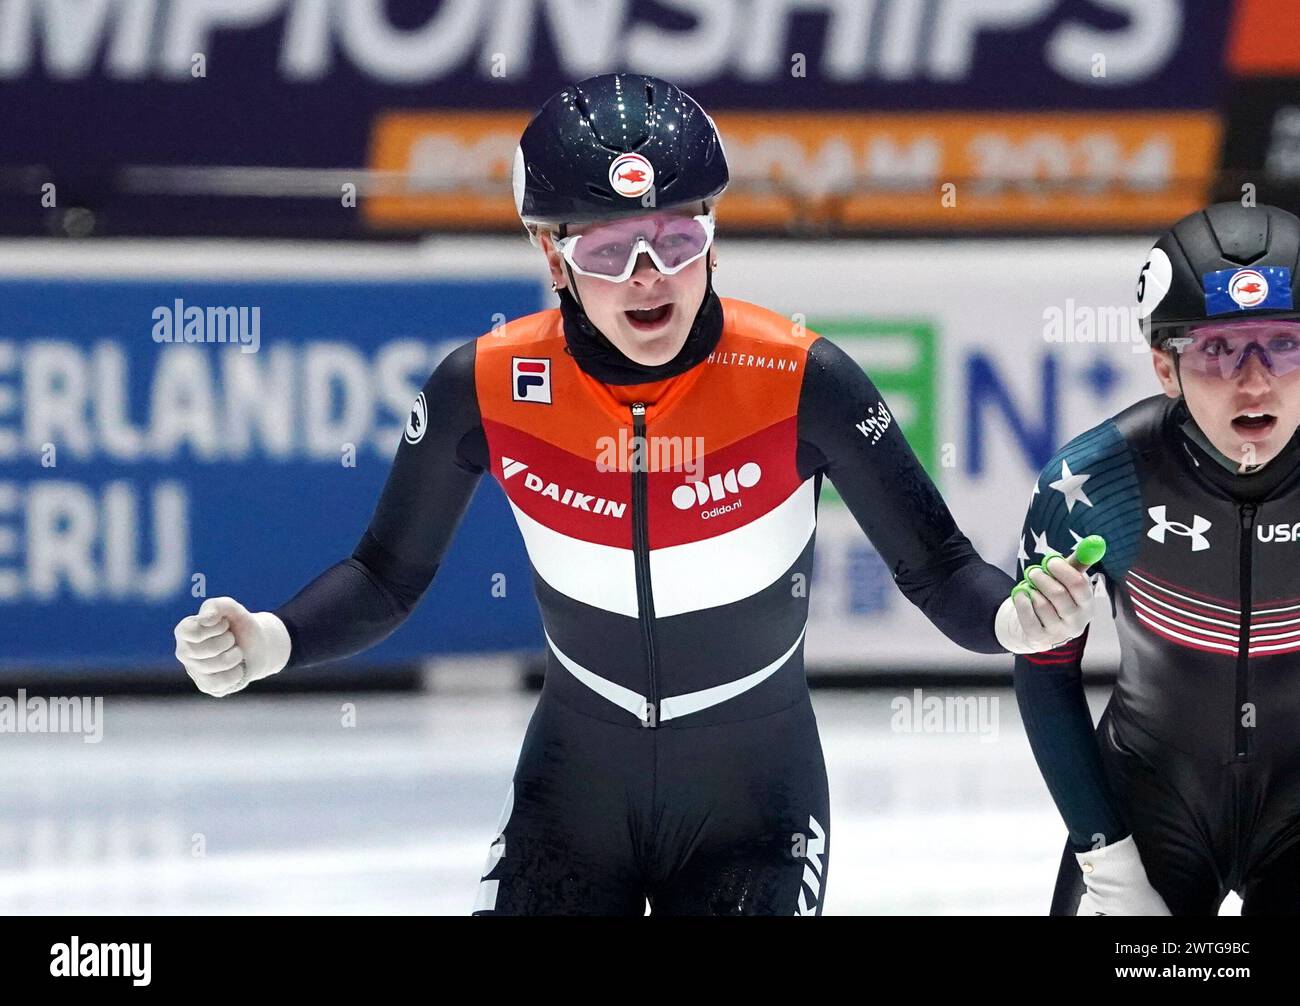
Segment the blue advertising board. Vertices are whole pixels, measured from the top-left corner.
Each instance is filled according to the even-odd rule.
[[[232,595],[253,610],[274,608],[352,550],[365,527],[387,475],[413,397],[446,351],[492,328],[494,316],[515,317],[542,308],[542,289],[525,280],[293,281],[69,280],[0,280],[0,663],[12,666],[147,667],[172,662],[172,626],[209,596]],[[503,495],[485,476],[439,573],[416,613],[388,640],[355,660],[389,665],[436,653],[535,648],[542,640],[527,561]]]

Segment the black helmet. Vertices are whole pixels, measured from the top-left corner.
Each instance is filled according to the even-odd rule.
[[[1216,204],[1182,218],[1157,241],[1139,275],[1137,289],[1141,329],[1148,343],[1157,346],[1192,324],[1255,317],[1300,318],[1300,293],[1296,286],[1300,270],[1300,218],[1274,206],[1249,207],[1231,202]]]
[[[522,135],[513,165],[513,188],[517,212],[534,240],[537,224],[574,224],[634,215],[695,202],[712,203],[728,184],[728,170],[722,142],[711,118],[694,99],[667,81],[639,74],[619,73],[590,77],[553,95],[531,120]]]

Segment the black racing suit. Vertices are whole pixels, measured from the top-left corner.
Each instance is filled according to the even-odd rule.
[[[1039,477],[1022,534],[1021,566],[1054,551],[1068,554],[1081,536],[1099,532],[1109,545],[1099,570],[1107,586],[1121,644],[1121,667],[1112,697],[1094,732],[1079,671],[1088,633],[1051,651],[1016,658],[1015,685],[1031,746],[1069,832],[1051,908],[1052,914],[1075,914],[1085,887],[1075,853],[1133,836],[1150,881],[1174,914],[1215,914],[1229,889],[1243,897],[1243,914],[1300,911],[1300,668],[1300,446],[1295,439],[1258,471],[1240,475],[1225,466],[1192,423],[1183,400],[1156,396],[1136,404],[1073,440],[1048,463]]]
[[[717,327],[687,341],[697,363],[664,377],[662,368],[637,381],[626,358],[611,372],[609,351],[582,345],[568,315],[552,310],[521,318],[452,352],[425,384],[371,523],[354,552],[278,610],[292,637],[291,667],[352,655],[389,635],[411,611],[435,572],[482,472],[489,470],[509,498],[529,554],[546,636],[547,672],[479,891],[478,913],[642,914],[647,898],[654,911],[677,914],[821,914],[828,868],[829,811],[825,768],[802,664],[818,490],[828,475],[912,602],[956,643],[979,652],[999,652],[993,617],[1013,581],[980,558],[958,527],[866,374],[838,347],[759,307],[710,294],[703,316]],[[618,455],[619,445],[702,447],[694,466]]]

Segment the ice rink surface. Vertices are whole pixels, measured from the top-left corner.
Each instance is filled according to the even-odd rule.
[[[3,734],[0,764],[0,914],[425,913],[463,915],[470,910],[535,696],[506,690],[475,693],[268,695],[251,690],[225,700],[106,697],[102,740],[90,744],[77,735]],[[826,914],[1045,914],[1066,832],[1038,775],[1009,689],[985,691],[925,686],[920,697],[910,688],[813,691],[831,784],[832,840]],[[918,698],[983,697],[981,718],[941,732],[904,730],[901,724],[926,725],[913,709]],[[1106,696],[1093,693],[1094,715]],[[1224,913],[1240,910],[1233,896]]]

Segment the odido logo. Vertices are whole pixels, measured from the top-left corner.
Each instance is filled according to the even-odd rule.
[[[760,480],[763,472],[757,462],[748,462],[726,472],[709,476],[706,480],[676,486],[671,495],[672,504],[679,510],[686,510],[698,505],[720,501],[730,496],[736,496],[744,489],[754,487]]]

